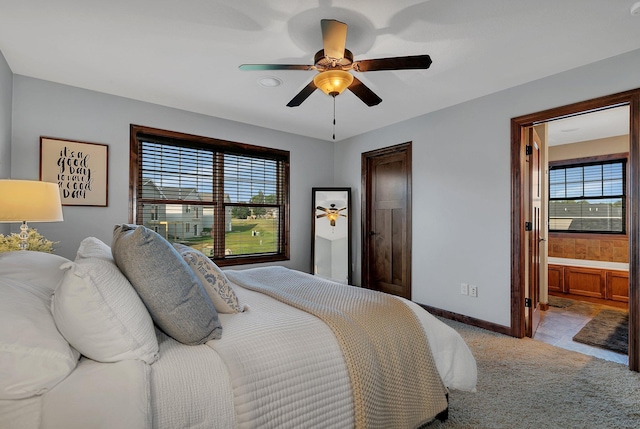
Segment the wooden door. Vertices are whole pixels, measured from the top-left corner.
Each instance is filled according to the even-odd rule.
[[[541,238],[540,233],[541,221],[540,217],[541,209],[541,178],[540,151],[541,141],[533,126],[529,130],[529,135],[527,152],[528,178],[525,188],[529,208],[528,213],[529,218],[525,228],[528,232],[528,286],[525,293],[527,299],[527,314],[525,320],[526,336],[530,337],[534,336],[540,321],[540,246]]]
[[[411,299],[411,142],[362,154],[363,205],[363,227],[362,242],[363,254],[362,271],[363,287],[388,293]]]

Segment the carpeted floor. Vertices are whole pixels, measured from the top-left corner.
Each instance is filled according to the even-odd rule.
[[[444,319],[443,321],[458,331],[468,344],[477,361],[479,374],[477,393],[451,390],[449,419],[446,423],[433,422],[429,428],[574,428],[640,428],[640,374],[629,370],[626,366],[555,347],[529,338],[517,339]]]
[[[573,338],[573,340],[586,344],[614,351],[619,353],[628,354],[628,311],[611,310],[605,309],[596,314]]]

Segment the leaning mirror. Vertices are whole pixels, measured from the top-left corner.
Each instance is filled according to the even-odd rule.
[[[346,284],[351,284],[351,255],[350,188],[313,188],[312,193],[313,212],[312,225],[312,245],[311,254],[312,268],[311,272],[315,275]]]

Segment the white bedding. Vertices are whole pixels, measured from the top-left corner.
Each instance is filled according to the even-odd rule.
[[[207,346],[215,350],[228,370],[237,427],[242,428],[258,427],[299,428],[353,427],[353,405],[347,370],[338,344],[330,328],[316,317],[260,293],[251,291],[233,284],[240,301],[249,308],[244,313],[219,315],[223,326],[223,339],[208,342]],[[462,339],[455,331],[414,303],[404,300],[419,318],[429,339],[439,373],[448,389],[475,390],[477,376],[475,359]],[[164,389],[156,389],[154,409],[155,415],[168,407],[179,410],[189,404],[175,404],[176,397],[162,397],[157,394]],[[204,422],[200,419],[195,419],[194,425],[181,427],[234,427],[215,421]],[[197,391],[208,388],[205,381],[199,381],[192,377],[192,388]],[[176,420],[167,420],[175,425],[164,423],[154,416],[154,427],[176,427]],[[215,416],[214,410],[204,411],[198,407],[197,412]],[[223,395],[216,395],[210,404],[200,404],[210,407]],[[161,350],[161,362],[168,353]],[[154,373],[152,380],[162,376]],[[172,371],[167,364],[166,371]],[[221,385],[226,382],[222,376]]]
[[[447,388],[475,392],[477,379],[477,367],[475,359],[467,345],[459,334],[452,328],[439,320],[416,303],[400,298],[413,310],[422,324],[429,342],[436,364],[439,373],[444,383]]]
[[[206,343],[219,354],[227,366],[231,377],[238,427],[243,428],[259,427],[300,428],[352,427],[353,417],[353,406],[347,370],[340,349],[330,328],[316,317],[287,305],[265,295],[233,285],[241,303],[248,304],[249,308],[243,313],[219,315],[223,328],[223,338]]]
[[[151,405],[154,428],[165,429],[191,428],[195,429],[208,428],[232,428],[236,426],[233,405],[233,394],[225,365],[219,355],[205,345],[191,346],[184,345],[158,331],[160,359],[151,366]]]
[[[223,329],[222,339],[209,341],[206,345],[185,346],[159,332],[160,359],[151,365],[135,360],[104,364],[84,358],[67,378],[46,394],[24,399],[0,401],[0,428],[43,428],[52,427],[108,428],[113,427],[174,429],[179,428],[328,428],[349,428],[353,426],[354,409],[347,369],[339,346],[330,328],[316,317],[262,294],[233,285],[241,303],[249,308],[243,313],[219,314]],[[477,376],[475,360],[461,337],[452,329],[412,302],[404,300],[418,317],[429,340],[438,371],[445,385],[450,389],[475,390]]]
[[[64,380],[43,396],[41,429],[77,428],[92,429],[131,428],[152,429],[149,395],[149,375],[151,368],[141,360],[124,360],[113,363],[100,363],[83,357],[74,371]]]

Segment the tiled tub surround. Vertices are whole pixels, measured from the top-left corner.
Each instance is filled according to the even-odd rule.
[[[628,253],[629,243],[627,236],[600,235],[591,234],[589,235],[583,235],[556,233],[549,233],[548,253],[550,257],[595,261],[626,263],[630,262]]]

